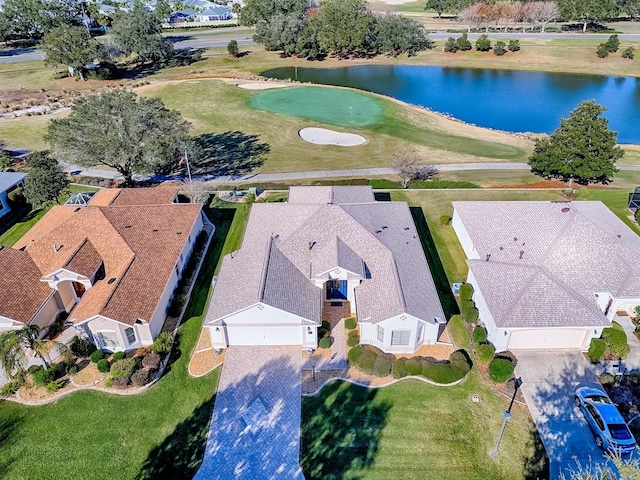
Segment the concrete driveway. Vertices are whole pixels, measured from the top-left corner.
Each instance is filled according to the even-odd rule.
[[[517,359],[516,375],[523,381],[521,388],[550,460],[550,480],[556,480],[562,471],[567,475],[567,469],[577,467],[576,460],[584,466],[592,462],[605,463],[606,460],[601,450],[595,446],[594,437],[580,410],[574,406],[573,392],[577,384],[599,382],[589,363],[579,351],[552,352],[520,351],[516,353]]]
[[[300,347],[263,346],[237,347],[227,349],[215,402],[203,463],[194,478],[198,480],[231,480],[235,479],[258,480],[304,480],[299,461],[299,447],[301,416],[301,356]]]

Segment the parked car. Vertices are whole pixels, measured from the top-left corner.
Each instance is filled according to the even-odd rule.
[[[575,405],[581,409],[595,437],[595,442],[598,447],[625,457],[630,457],[636,449],[636,441],[618,410],[606,393],[600,386],[584,386],[576,388],[574,397]]]

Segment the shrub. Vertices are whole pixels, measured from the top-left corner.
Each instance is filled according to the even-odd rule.
[[[149,370],[145,369],[141,369],[134,372],[131,377],[131,381],[132,385],[137,386],[142,386],[148,383],[150,378],[150,374]]]
[[[517,40],[510,40],[507,48],[508,48],[509,51],[514,52],[519,51],[521,48],[519,41],[519,40],[515,39]]]
[[[441,215],[439,218],[439,223],[444,226],[449,225],[452,219],[449,215]]]
[[[617,327],[615,322],[612,327],[604,328],[602,334],[602,338],[607,344],[608,348],[613,355],[624,358],[629,354],[630,350],[629,346],[627,342],[627,337],[625,332]]]
[[[163,331],[154,340],[152,348],[152,352],[160,354],[167,353],[171,350],[173,337],[170,332]]]
[[[489,343],[484,343],[477,346],[476,349],[476,353],[479,361],[486,363],[492,359],[495,352],[495,349],[493,345]]]
[[[487,339],[487,332],[486,328],[478,326],[474,328],[472,336],[475,343],[480,344],[486,341]]]
[[[387,358],[383,356],[377,356],[374,363],[373,368],[373,372],[376,376],[383,377],[387,376],[390,374],[392,367],[392,362]]]
[[[354,330],[349,333],[347,341],[347,345],[350,347],[353,347],[359,344],[360,340],[357,331]]]
[[[596,51],[596,55],[600,58],[607,58],[609,54],[609,50],[606,45],[605,43],[600,43]]]
[[[117,66],[112,63],[104,61],[99,63],[99,67],[96,69],[87,70],[85,75],[87,79],[106,80],[111,80],[116,79],[121,77],[120,72],[117,67]]]
[[[348,351],[348,358],[351,363],[355,365],[356,364],[358,359],[365,349],[364,348],[359,346],[355,346]]]
[[[456,40],[456,44],[457,48],[461,51],[468,51],[472,49],[472,45],[470,41],[468,39],[467,33],[464,33],[463,35]]]
[[[126,358],[114,362],[110,369],[110,373],[113,378],[128,378],[132,375],[134,370],[136,366],[136,360],[133,358]]]
[[[463,315],[464,317],[465,312],[466,312],[474,308],[475,308],[475,304],[473,300],[469,299],[461,299],[460,306],[460,311]]]
[[[452,383],[464,377],[465,376],[455,369],[453,369],[449,363],[441,362],[433,362],[425,359],[422,363],[423,368],[422,371],[422,375],[426,378],[434,382],[442,384],[447,384]]]
[[[105,358],[101,359],[97,362],[97,368],[101,373],[105,373],[109,372],[110,367],[109,363]]]
[[[609,38],[605,44],[604,44],[609,52],[612,53],[616,52],[619,48],[620,42],[617,34],[612,34]]]
[[[161,355],[154,353],[149,353],[144,356],[142,360],[142,364],[143,368],[150,370],[155,370],[159,368],[161,360]]]
[[[78,369],[77,365],[73,364],[67,367],[66,373],[71,376],[76,375],[78,371]]]
[[[119,351],[119,352],[114,353],[112,359],[115,363],[116,362],[123,359],[125,357],[125,353],[123,351]]]
[[[18,207],[26,204],[26,198],[24,194],[24,191],[22,187],[19,187],[14,189],[7,194],[7,198],[10,205],[14,207]],[[0,155],[1,157],[1,150]]]
[[[607,348],[607,344],[605,340],[593,338],[591,341],[588,351],[588,356],[591,362],[597,362],[602,359]]]
[[[41,367],[32,373],[32,377],[34,384],[38,386],[43,387],[55,380],[56,367],[54,366],[47,369]]]
[[[357,322],[355,318],[353,317],[348,317],[350,318],[346,318],[344,323],[347,330],[352,330],[356,328],[357,324]]]
[[[127,377],[121,377],[119,378],[113,378],[111,382],[111,387],[118,389],[126,389],[129,383],[129,378]]]
[[[373,373],[375,362],[378,357],[373,351],[369,350],[364,350],[359,356],[356,362],[356,366],[362,371],[366,373]]]
[[[460,373],[460,378],[464,377],[467,373],[471,370],[472,364],[471,360],[465,350],[457,350],[452,352],[449,358],[449,364],[452,369]]]
[[[411,358],[405,361],[405,365],[406,371],[408,375],[413,376],[422,374],[422,365],[420,359],[416,358]]]
[[[89,340],[83,339],[78,338],[80,337],[75,337],[70,346],[70,348],[73,354],[79,357],[88,357],[97,349]]]
[[[469,310],[464,313],[464,318],[467,323],[476,323],[479,317],[479,311],[475,308]]]
[[[61,379],[57,380],[54,380],[46,384],[45,388],[48,393],[54,393],[64,386],[64,381]]]
[[[491,43],[486,34],[483,34],[477,39],[475,43],[476,49],[478,51],[487,51],[491,50]]]
[[[453,37],[449,37],[446,41],[444,47],[444,52],[449,53],[456,53],[458,49],[458,47],[456,41]]]
[[[16,393],[22,385],[22,384],[23,383],[18,380],[14,380],[8,382],[4,384],[0,390],[0,397],[5,397],[10,396]]]
[[[92,363],[96,363],[100,360],[104,358],[104,353],[101,351],[103,350],[96,350],[92,352],[90,356],[90,359]]]
[[[491,380],[497,383],[504,383],[512,377],[515,367],[514,363],[510,359],[502,357],[497,357],[493,359],[489,365],[489,376]]]
[[[407,375],[407,371],[405,365],[405,361],[407,361],[403,358],[400,358],[395,360],[392,365],[392,376],[397,379],[406,377]]]
[[[611,374],[603,373],[599,378],[600,383],[604,386],[609,386],[613,385],[615,381],[615,377]]]
[[[330,336],[326,336],[322,338],[321,338],[318,344],[318,347],[321,348],[325,349],[330,348],[332,344],[332,340]]]
[[[634,59],[635,54],[634,47],[628,47],[622,52],[621,57],[625,59]]]
[[[228,42],[227,46],[227,50],[230,55],[236,58],[239,56],[239,47],[237,41],[232,39]]]
[[[504,55],[507,51],[505,42],[501,41],[497,41],[495,46],[493,50],[493,53],[498,56],[500,56]]]
[[[465,283],[460,286],[460,291],[459,295],[461,300],[465,300],[469,301],[472,299],[474,291],[472,284],[468,283]]]

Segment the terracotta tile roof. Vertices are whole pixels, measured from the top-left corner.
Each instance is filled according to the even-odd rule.
[[[84,276],[90,278],[96,271],[102,262],[102,258],[89,240],[87,239],[80,247],[72,257],[65,267],[66,269]]]
[[[48,285],[40,281],[41,273],[27,253],[8,247],[0,248],[0,297],[0,315],[26,324],[30,321],[52,292]]]

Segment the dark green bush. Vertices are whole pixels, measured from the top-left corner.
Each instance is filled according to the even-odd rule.
[[[355,365],[360,355],[364,352],[364,348],[359,346],[355,346],[348,351],[348,358],[351,363]]]
[[[45,387],[48,393],[54,393],[64,386],[64,380],[60,379],[58,380],[54,380],[48,383],[47,383]]]
[[[32,377],[33,381],[36,386],[44,387],[49,383],[55,380],[56,368],[57,367],[53,366],[47,369],[41,367],[32,373]]]
[[[406,360],[405,365],[406,371],[408,375],[413,376],[422,375],[422,365],[420,359],[415,357]]]
[[[78,338],[80,337],[75,337],[70,346],[72,353],[78,357],[88,357],[97,349],[89,340],[83,339]]]
[[[163,331],[156,337],[153,343],[152,348],[152,352],[155,353],[161,354],[170,352],[172,345],[173,338],[170,332]]]
[[[457,350],[452,352],[449,358],[449,364],[452,369],[460,374],[460,378],[464,377],[472,368],[472,362],[465,350]]]
[[[148,353],[143,357],[142,361],[142,365],[144,369],[152,370],[156,370],[159,368],[161,361],[161,355],[154,353]]]
[[[7,194],[7,199],[11,207],[14,208],[19,207],[26,204],[26,198],[24,194],[24,191],[22,187],[19,187],[14,189]]]
[[[85,71],[85,76],[87,79],[106,80],[111,80],[116,79],[121,77],[121,74],[117,66],[109,62],[100,62],[98,69],[90,69]]]
[[[600,58],[607,58],[609,54],[609,50],[606,45],[605,43],[600,43],[596,51],[596,55]]]
[[[608,348],[613,355],[623,358],[627,357],[630,351],[630,348],[627,342],[627,337],[625,332],[613,323],[614,326],[603,329],[602,338],[607,344]]]
[[[444,45],[444,52],[447,53],[456,53],[458,50],[457,42],[456,41],[453,37],[449,37],[446,41]]]
[[[510,379],[514,371],[515,367],[514,363],[510,359],[502,357],[495,357],[489,365],[489,376],[491,380],[497,383],[503,383]]]
[[[237,42],[234,38],[228,42],[227,46],[227,50],[230,55],[236,59],[239,55],[240,51],[239,52],[239,47]]]
[[[501,41],[497,41],[495,46],[493,50],[494,55],[500,56],[504,55],[507,51],[505,42]]]
[[[519,51],[521,48],[519,41],[519,40],[515,39],[517,40],[510,40],[507,48],[508,48],[509,51],[514,52]]]
[[[448,363],[440,362],[435,362],[424,360],[422,363],[422,375],[426,378],[434,382],[442,384],[447,384],[452,383],[460,379],[459,372],[455,371]]]
[[[392,362],[387,358],[383,356],[378,356],[375,360],[373,368],[373,372],[376,376],[383,377],[388,376],[391,372],[392,366]]]
[[[463,35],[456,40],[456,44],[457,48],[461,51],[468,51],[472,49],[472,45],[470,41],[468,39],[467,33],[464,33]]]
[[[114,362],[109,371],[113,379],[114,378],[128,378],[132,375],[134,370],[136,366],[136,360],[133,358],[126,358]]]
[[[478,51],[482,51],[482,52],[491,50],[491,43],[486,34],[483,34],[476,40],[475,44],[477,52]]]
[[[131,381],[132,385],[137,386],[142,386],[148,383],[150,378],[150,374],[148,370],[144,369],[136,370],[131,377]]]
[[[474,323],[478,320],[479,316],[479,311],[475,308],[474,308],[464,312],[464,318],[467,323]]]
[[[12,381],[5,383],[0,390],[0,397],[7,397],[12,395],[16,393],[19,389],[21,385],[17,382],[13,381]]]
[[[619,48],[620,43],[619,38],[617,34],[612,34],[609,38],[605,44],[606,47],[610,53],[612,53],[616,52]]]
[[[473,296],[474,290],[472,284],[468,283],[464,283],[464,284],[460,286],[460,293],[459,293],[461,301],[471,301]]]
[[[112,358],[113,362],[116,362],[123,359],[125,357],[125,353],[123,351],[119,351],[119,352],[114,353]]]
[[[398,359],[397,359],[393,362],[392,369],[392,376],[397,379],[406,377],[407,375],[407,371],[405,365],[405,363],[406,359],[402,358]]]
[[[596,362],[600,361],[603,357],[607,348],[607,342],[603,339],[599,339],[593,338],[591,341],[588,351],[588,356],[591,362]]]
[[[373,351],[369,350],[364,350],[357,359],[356,364],[358,368],[362,371],[366,373],[373,373],[376,360],[378,357]]]
[[[479,326],[478,326],[474,328],[472,336],[475,343],[480,344],[486,341],[487,339],[487,329],[483,327]]]
[[[473,300],[469,299],[461,299],[460,306],[460,310],[462,314],[475,308],[475,303]]]
[[[449,215],[441,215],[439,218],[439,223],[444,226],[449,225],[452,219]]]
[[[476,346],[476,353],[479,361],[486,363],[492,359],[495,352],[495,349],[493,345],[489,343],[484,343]]]
[[[353,347],[359,344],[359,337],[358,332],[354,330],[349,333],[347,341],[347,344],[349,347]]]
[[[332,340],[330,336],[326,336],[322,338],[321,338],[318,344],[318,347],[321,348],[325,349],[330,348],[332,344]]]
[[[91,362],[96,363],[100,360],[104,358],[104,352],[101,350],[96,350],[91,353],[90,358]]]
[[[69,366],[68,366],[66,370],[66,373],[71,376],[76,375],[78,371],[78,369],[77,365],[73,364]]]
[[[634,59],[635,53],[634,47],[628,47],[622,52],[621,57],[625,59]],[[636,218],[638,214],[638,212],[637,211],[636,214]]]
[[[347,330],[352,330],[356,328],[357,324],[357,322],[355,318],[353,317],[348,317],[350,318],[346,318],[344,323]]]
[[[109,363],[105,358],[101,359],[97,362],[97,368],[101,373],[105,373],[109,372],[110,367]]]

